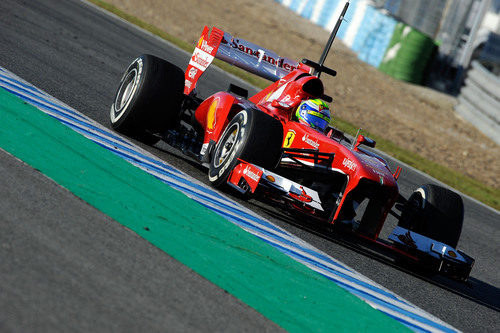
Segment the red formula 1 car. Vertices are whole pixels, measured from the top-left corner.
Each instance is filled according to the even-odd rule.
[[[299,63],[217,29],[205,27],[185,72],[165,60],[149,55],[143,55],[133,61],[126,71],[118,88],[110,113],[112,128],[150,145],[162,140],[207,166],[209,181],[216,187],[231,187],[246,196],[256,195],[311,219],[323,221],[375,244],[382,244],[398,255],[432,270],[464,282],[469,276],[474,260],[456,248],[461,233],[463,217],[463,203],[459,195],[447,189],[431,184],[420,187],[406,200],[399,194],[397,182],[401,169],[392,172],[385,160],[365,148],[376,146],[374,141],[362,135],[350,140],[340,131],[330,126],[320,131],[298,121],[296,110],[305,100],[318,99],[331,102],[331,98],[325,94],[320,74],[336,75],[335,71],[323,66],[324,60],[340,24],[340,18],[318,63],[305,59]],[[216,57],[272,81],[271,85],[248,99],[247,90],[231,84],[228,91],[221,91],[203,100],[197,96],[195,88],[198,80]],[[379,241],[378,237],[387,215],[392,212],[399,218],[398,225],[389,237],[391,244]]]

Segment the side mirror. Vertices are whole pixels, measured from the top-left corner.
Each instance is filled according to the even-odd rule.
[[[357,139],[356,140],[355,148],[357,148],[361,145],[364,145],[371,148],[374,148],[376,144],[376,141],[368,137],[366,137],[362,135],[358,135]]]

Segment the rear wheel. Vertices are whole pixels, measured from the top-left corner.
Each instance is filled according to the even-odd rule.
[[[457,193],[442,187],[431,184],[426,184],[417,189],[410,197],[404,207],[398,225],[453,247],[456,248],[459,240],[463,224],[464,210],[462,198]]]
[[[121,80],[110,111],[110,119],[113,129],[148,144],[155,144],[159,139],[154,133],[162,133],[176,125],[178,121],[183,96],[184,82],[184,73],[180,68],[160,58],[150,55],[143,55],[135,59],[127,69]]]
[[[281,123],[277,120],[259,110],[247,109],[243,109],[233,117],[223,132],[211,156],[209,168],[209,180],[215,187],[219,187],[225,184],[229,175],[233,169],[238,163],[238,158],[250,163],[269,169],[275,168],[281,158],[281,146],[283,139],[283,129]]]

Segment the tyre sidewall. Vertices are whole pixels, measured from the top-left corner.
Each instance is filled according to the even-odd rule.
[[[222,135],[213,152],[210,162],[208,177],[209,175],[209,180],[213,185],[217,187],[225,183],[229,175],[238,162],[238,159],[241,155],[247,141],[252,119],[252,113],[247,110],[242,110],[233,117],[226,127]],[[219,155],[223,145],[224,145],[228,136],[235,127],[237,125],[238,132],[236,136],[235,142],[229,154],[220,164],[215,161]]]
[[[136,107],[138,98],[140,98],[145,79],[144,78],[144,56],[141,56],[133,61],[126,70],[121,80],[111,107],[110,114],[110,120],[113,128],[126,133],[131,131],[131,126],[139,120],[133,109]],[[124,88],[122,86],[127,82],[124,82],[130,74],[132,72],[136,72],[136,76],[134,80],[135,81],[133,89],[131,92],[132,95],[126,103],[126,104],[119,109],[117,107],[120,90]]]
[[[116,130],[133,137],[142,138],[150,136],[154,133],[162,134],[167,130],[176,126],[178,122],[183,98],[184,74],[180,68],[160,58],[146,54],[136,58],[127,69],[121,80],[110,111],[111,126]],[[119,100],[131,74],[135,74],[134,84],[130,97],[122,107],[118,106]]]

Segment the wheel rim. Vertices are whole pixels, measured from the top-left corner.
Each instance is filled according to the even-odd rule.
[[[217,168],[225,163],[235,149],[240,127],[238,123],[235,123],[225,131],[219,145],[217,147],[214,157],[214,167]]]
[[[115,98],[114,105],[111,111],[111,120],[113,123],[117,121],[122,117],[131,101],[134,95],[138,85],[138,73],[136,68],[134,68],[128,72],[126,76],[122,81],[119,88]]]

